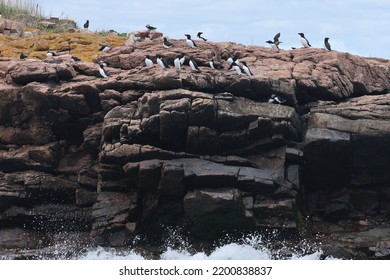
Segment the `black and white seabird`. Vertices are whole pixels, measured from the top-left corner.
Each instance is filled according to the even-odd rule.
[[[172,42],[171,44],[165,36],[163,39],[163,44],[164,48],[171,48],[173,46]]]
[[[110,63],[102,60],[98,63],[104,66],[105,67],[109,66],[110,64]]]
[[[229,65],[230,66],[228,70],[230,70],[232,67],[233,62],[236,63],[237,66],[239,64],[239,60],[238,59],[240,55],[241,54],[237,53],[232,57],[229,57],[227,60],[227,61]]]
[[[51,57],[56,56],[56,53],[54,51],[48,50],[46,54],[47,57]]]
[[[148,24],[147,23],[146,28],[150,31],[152,31],[157,29],[157,27],[152,26]]]
[[[274,94],[273,93],[268,101],[268,103],[275,103],[282,104],[286,102],[286,100]]]
[[[331,51],[331,46],[329,42],[328,43],[329,38],[327,36],[324,40],[324,46],[327,50]]]
[[[242,62],[243,66],[242,64],[242,69],[245,73],[247,75],[251,77],[253,75],[246,63],[245,61]]]
[[[71,56],[71,62],[74,63],[80,62],[82,60],[80,58],[73,56]]]
[[[185,54],[183,53],[179,54],[181,55],[180,62],[181,65],[183,65],[185,61],[186,57],[185,59]]]
[[[84,26],[83,24],[84,29],[88,29],[89,27],[89,20],[87,20],[84,24]]]
[[[194,58],[192,57],[194,56],[191,56],[189,62],[189,64],[192,70],[192,72],[196,72],[197,73],[201,72]]]
[[[224,68],[223,67],[221,64],[214,62],[214,60],[212,57],[209,61],[209,66],[213,69],[219,70]]]
[[[203,41],[207,41],[207,39],[203,37],[202,36],[203,32],[198,32],[197,35],[197,37],[203,40]]]
[[[187,34],[185,34],[186,38],[187,38],[186,41],[187,46],[191,48],[196,48],[197,46],[195,42],[191,39],[191,35]]]
[[[176,69],[177,72],[180,72],[181,70],[181,65],[182,65],[180,61],[182,57],[182,55],[181,54],[177,54],[174,60],[174,65]]]
[[[20,57],[19,55],[20,60],[26,60],[24,59],[28,58],[24,53],[20,53]]]
[[[104,62],[101,62],[99,65],[99,72],[103,78],[108,78],[110,76],[109,73],[103,68],[106,66]]]
[[[304,33],[298,33],[301,37],[301,42],[304,47],[304,48],[308,48],[311,47],[311,46],[309,42],[305,37]]]
[[[145,63],[146,67],[152,67],[153,65],[153,61],[151,60],[149,55],[146,55],[145,58]]]
[[[280,33],[281,32],[277,33],[274,37],[273,41],[269,40],[265,42],[269,44],[270,44],[272,48],[277,49],[279,49],[279,47],[278,47],[280,43],[283,43],[279,41]]]
[[[158,55],[157,58],[157,62],[161,67],[162,68],[165,70],[165,69],[169,68],[169,66],[165,58],[164,58],[160,55]]]
[[[230,69],[234,70],[238,75],[244,74],[243,73],[244,70],[238,66],[236,62],[234,61],[233,61],[229,68]]]
[[[107,44],[108,45],[101,45],[101,48],[100,46],[99,51],[104,52],[106,52],[111,49],[111,46]]]

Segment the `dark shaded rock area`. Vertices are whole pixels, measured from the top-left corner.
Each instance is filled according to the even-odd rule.
[[[84,62],[72,64],[67,54],[44,61],[33,60],[21,61],[1,59],[0,68],[0,250],[41,249],[54,243],[54,236],[62,232],[78,233],[93,244],[118,247],[129,245],[136,234],[159,234],[164,225],[185,228],[192,237],[201,240],[214,240],[227,233],[248,232],[257,230],[278,229],[285,234],[322,243],[325,254],[348,258],[390,258],[390,99],[390,64],[387,60],[354,56],[350,54],[311,48],[286,51],[227,43],[199,43],[199,49],[186,49],[184,41],[174,41],[175,47],[166,51],[159,42],[145,42],[136,45],[117,47],[97,57],[96,62],[104,60],[111,64],[106,69],[112,75],[106,79],[100,78],[97,64]],[[161,52],[171,63],[178,52],[196,56],[201,73],[192,73],[186,64],[179,74],[174,69],[162,70],[158,65],[148,68],[144,67],[144,54],[156,55]],[[238,75],[233,71],[209,69],[207,62],[212,55],[224,60],[238,52],[252,69],[253,77]],[[272,93],[288,100],[284,105],[267,103]]]

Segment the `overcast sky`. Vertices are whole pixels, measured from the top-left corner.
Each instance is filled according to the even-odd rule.
[[[99,31],[112,29],[121,33],[144,30],[146,23],[155,26],[169,38],[184,39],[185,32],[194,36],[199,31],[204,31],[203,36],[214,42],[229,41],[250,45],[268,46],[265,41],[273,38],[276,33],[281,32],[282,48],[289,49],[293,46],[301,47],[298,32],[303,32],[313,47],[322,47],[324,37],[328,37],[333,49],[364,56],[390,58],[390,0],[327,0],[323,1],[303,0],[243,0],[239,1],[227,0],[167,0],[163,1],[147,0],[110,0],[106,1],[90,0],[66,0],[62,1],[44,0],[37,0],[45,14],[49,16],[74,19],[80,27],[88,18],[90,22],[90,30]]]

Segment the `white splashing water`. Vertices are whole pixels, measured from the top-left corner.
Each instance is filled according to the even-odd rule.
[[[294,251],[285,247],[276,251],[268,248],[261,239],[261,236],[255,235],[250,235],[237,242],[228,242],[219,246],[215,247],[212,251],[207,253],[203,251],[197,252],[194,253],[188,245],[187,241],[183,242],[186,246],[179,248],[173,248],[169,246],[156,258],[163,260],[260,260],[283,259],[289,259],[296,260],[300,259],[305,260],[316,260],[320,259],[323,253],[321,249],[307,250],[307,248],[302,248],[302,246],[309,246],[305,243],[295,246],[300,248],[294,252]],[[87,260],[105,259],[134,260],[143,260],[148,259],[133,250],[125,252],[120,252],[114,249],[105,249],[100,247],[95,249],[90,249],[81,256],[77,257],[80,259]]]

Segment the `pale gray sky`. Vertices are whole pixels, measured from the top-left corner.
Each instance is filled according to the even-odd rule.
[[[328,37],[333,49],[365,56],[380,57],[390,59],[390,0],[328,0],[324,1],[302,0],[244,0],[240,1],[226,0],[170,0],[166,1],[144,0],[134,0],[130,1],[116,0],[99,1],[95,0],[68,0],[64,1],[42,0],[37,0],[46,15],[74,19],[80,27],[88,18],[90,22],[90,30],[115,30],[119,32],[129,32],[143,30],[148,23],[155,26],[168,37],[176,39],[184,39],[185,32],[194,36],[199,31],[204,31],[203,35],[211,41],[219,42],[224,41],[231,41],[248,45],[256,45],[267,46],[265,41],[273,38],[276,33],[281,32],[282,48],[289,49],[293,46],[301,47],[298,32],[304,32],[313,47],[322,47],[324,37]]]

